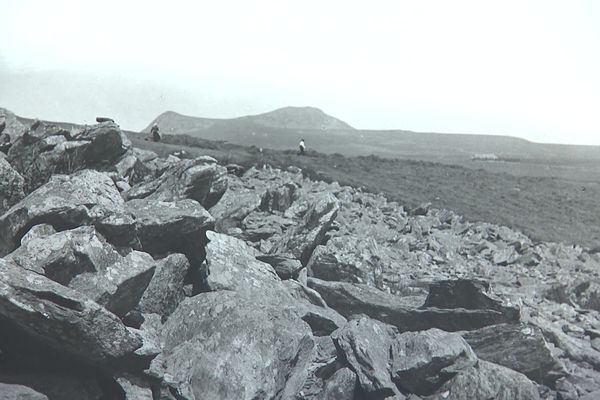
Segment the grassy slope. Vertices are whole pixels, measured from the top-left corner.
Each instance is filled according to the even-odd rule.
[[[141,134],[130,134],[135,145],[164,155],[183,148],[192,154],[209,154],[224,163],[236,163],[246,166],[267,164],[284,168],[291,165],[300,167],[313,177],[355,186],[361,186],[373,192],[381,192],[409,207],[425,202],[431,202],[435,207],[451,209],[473,221],[486,221],[514,227],[539,240],[563,242],[591,247],[600,246],[600,204],[596,200],[600,198],[600,183],[575,181],[551,177],[533,177],[491,172],[483,169],[468,168],[431,162],[380,158],[376,156],[356,157],[347,157],[337,154],[323,154],[312,152],[304,156],[299,156],[293,151],[265,149],[261,154],[256,147],[245,147],[226,143],[167,135],[165,141],[177,142],[181,144],[155,143],[144,141]],[[195,147],[183,146],[184,141]]]

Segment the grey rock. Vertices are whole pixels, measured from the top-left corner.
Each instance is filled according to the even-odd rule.
[[[391,361],[390,357],[393,341],[398,332],[394,327],[382,323],[368,318],[360,318],[349,322],[331,335],[338,351],[344,358],[358,377],[358,382],[363,391],[371,398],[382,398],[392,396],[398,391],[391,379]]]
[[[123,201],[113,183],[107,175],[91,170],[85,170],[69,176],[63,175],[54,175],[50,181],[30,194],[0,217],[0,256],[6,255],[17,247],[23,235],[34,225],[45,223],[52,225],[56,230],[70,229],[78,226],[94,224],[96,215],[99,209],[112,210],[123,209]]]
[[[143,295],[138,306],[139,310],[143,313],[155,313],[166,319],[176,308],[181,301],[185,298],[184,288],[184,282],[190,266],[186,257],[181,254],[172,254],[156,263],[156,269],[153,277]]]
[[[463,336],[480,359],[504,366],[521,373],[536,382],[553,388],[556,380],[566,375],[567,372],[562,362],[553,355],[539,328],[525,325],[519,325],[502,324],[487,327],[464,333]]]
[[[540,398],[535,384],[521,374],[504,367],[480,360],[477,365],[466,369],[462,371],[451,380],[447,382],[438,390],[437,394],[427,398],[438,400],[444,399],[457,400],[485,399],[510,400],[536,400]]]
[[[12,329],[22,332],[24,339],[32,340],[62,354],[69,354],[97,365],[115,364],[133,356],[133,354],[142,344],[141,338],[128,330],[116,316],[78,292],[63,286],[43,276],[19,267],[6,260],[0,259],[0,316],[11,323],[3,329]]]
[[[0,215],[2,214],[15,204],[25,197],[24,188],[25,182],[22,176],[4,159],[0,157]]]
[[[0,381],[0,400],[48,400],[48,397],[28,387],[22,385],[1,383]]]
[[[283,280],[297,278],[300,271],[303,267],[299,260],[290,255],[282,254],[270,254],[266,255],[258,255],[256,258],[261,261],[267,263],[272,266],[279,277]]]
[[[348,368],[342,368],[334,373],[331,377],[325,384],[325,388],[319,398],[323,400],[353,400],[355,397],[357,376],[353,371]]]
[[[465,340],[458,333],[448,333],[435,328],[420,332],[406,332],[396,336],[393,346],[392,355],[393,359],[391,372],[394,382],[405,391],[421,395],[428,395],[433,393],[445,382],[453,377],[459,372],[476,364],[478,358]]]
[[[302,359],[300,352],[302,339],[311,335],[307,325],[297,317],[295,312],[285,307],[255,302],[241,294],[227,290],[201,294],[184,300],[166,322],[163,331],[165,345],[163,355],[164,378],[167,384],[172,387],[183,397],[192,400],[234,398],[238,399],[273,398],[284,388],[287,378],[298,359]]]
[[[40,238],[52,235],[57,232],[51,225],[47,224],[40,224],[38,225],[34,225],[21,239],[21,246],[25,245],[28,242],[34,239]]]
[[[340,282],[323,281],[315,278],[308,278],[308,285],[321,294],[327,305],[347,318],[355,314],[363,314],[396,327],[401,331],[416,331],[437,328],[448,331],[470,330],[501,323],[513,323],[518,322],[514,315],[506,315],[494,310],[472,310],[460,308],[454,309],[444,309],[432,307],[424,308],[417,308],[408,302],[404,301],[402,297],[383,292],[370,286]]]

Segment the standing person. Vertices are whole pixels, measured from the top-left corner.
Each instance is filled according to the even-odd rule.
[[[150,132],[152,136],[152,140],[156,142],[160,141],[161,137],[159,132],[159,128],[157,124],[158,123],[154,123],[152,127]]]
[[[305,144],[304,139],[301,139],[300,143],[299,144],[299,151],[300,153],[298,154],[304,154],[305,152]]]

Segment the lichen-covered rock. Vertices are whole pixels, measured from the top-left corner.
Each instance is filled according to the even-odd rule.
[[[0,257],[5,255],[17,248],[22,237],[32,226],[43,223],[51,224],[56,230],[61,230],[73,228],[83,225],[93,225],[97,218],[100,209],[109,210],[122,210],[124,203],[112,181],[107,175],[91,170],[84,170],[72,175],[54,175],[48,183],[34,191],[0,217]]]
[[[12,166],[4,159],[0,157],[0,215],[2,214],[11,207],[25,197],[24,188],[25,181],[20,174],[12,168]]]

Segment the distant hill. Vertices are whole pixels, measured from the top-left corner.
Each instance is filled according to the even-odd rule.
[[[158,124],[164,133],[187,133],[193,131],[198,131],[220,129],[229,129],[254,131],[266,128],[273,129],[300,130],[319,130],[323,131],[336,130],[350,130],[355,129],[346,123],[325,113],[320,109],[312,107],[285,107],[273,111],[261,114],[228,119],[220,119],[202,118],[183,115],[169,110],[155,118],[143,132],[147,132],[154,123]]]

